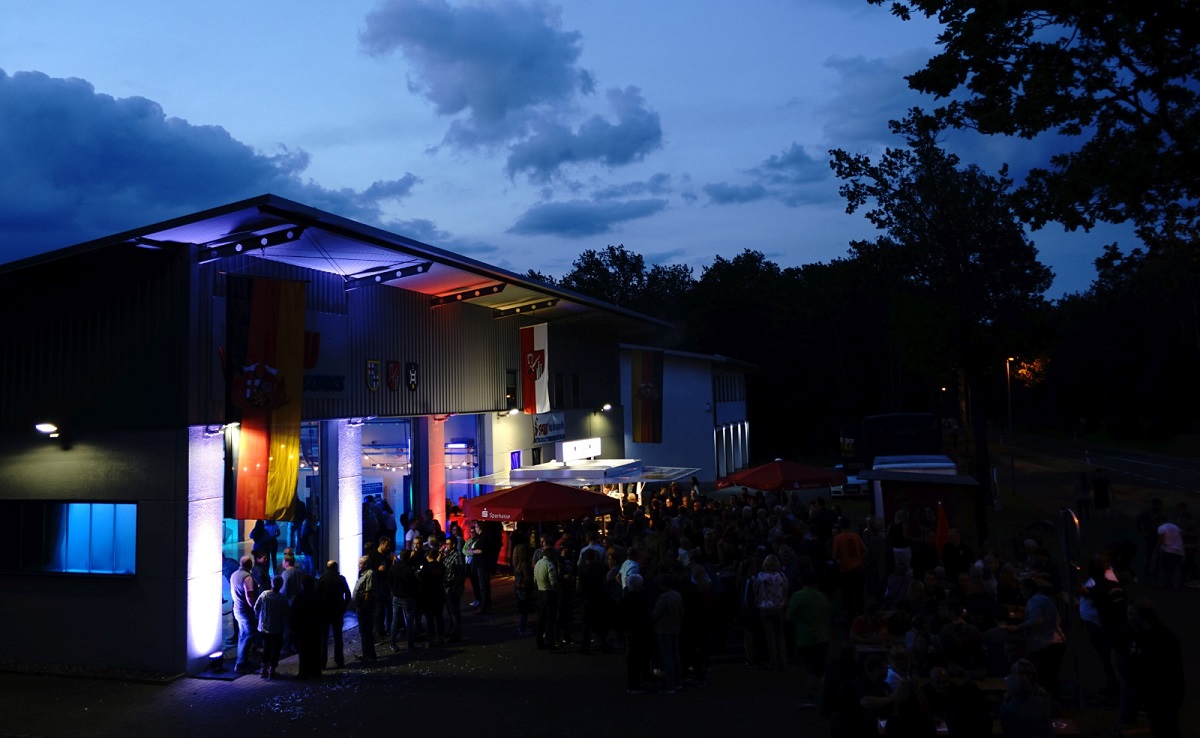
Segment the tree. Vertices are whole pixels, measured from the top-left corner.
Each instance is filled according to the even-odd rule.
[[[1198,242],[1200,231],[1200,4],[1189,0],[1028,3],[981,3],[970,0],[867,0],[874,5],[890,1],[893,13],[905,21],[917,14],[936,18],[945,27],[937,41],[942,50],[908,80],[911,88],[949,101],[936,112],[944,125],[1030,138],[1051,130],[1061,134],[1074,149],[1051,157],[1048,168],[1033,168],[1016,198],[1022,213],[1036,228],[1055,220],[1070,229],[1089,228],[1098,221],[1135,223],[1139,237],[1151,248]]]
[[[536,269],[528,269],[524,276],[529,279],[535,281],[551,286],[558,285],[557,281],[553,276],[544,274]]]
[[[1003,170],[995,177],[974,166],[961,167],[958,157],[943,150],[936,141],[936,125],[915,109],[905,121],[892,123],[893,132],[905,136],[907,148],[888,148],[876,164],[867,157],[833,149],[831,167],[844,183],[839,189],[850,213],[866,207],[865,217],[883,233],[874,241],[853,241],[851,250],[859,259],[888,265],[901,287],[893,318],[894,340],[911,362],[939,374],[953,366],[962,372],[973,401],[971,417],[977,441],[976,470],[982,491],[990,490],[990,463],[987,453],[983,381],[992,367],[1002,365],[1028,313],[1045,306],[1043,295],[1052,282],[1052,272],[1037,261],[1037,252],[1014,213],[1010,195],[1012,183]]]
[[[589,249],[585,251],[573,262],[572,269],[560,281],[558,285],[619,306],[630,307],[645,290],[647,281],[645,261],[641,255],[628,250],[622,245],[609,245],[600,251]]]

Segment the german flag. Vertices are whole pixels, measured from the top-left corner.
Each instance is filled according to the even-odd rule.
[[[632,353],[631,376],[633,443],[662,443],[663,407],[663,351],[634,349]]]
[[[231,276],[227,277],[226,421],[239,424],[227,437],[226,516],[238,519],[291,520],[298,478],[305,337],[306,284],[300,282]]]

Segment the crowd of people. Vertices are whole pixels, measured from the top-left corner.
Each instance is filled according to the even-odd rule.
[[[704,495],[695,483],[689,491],[672,484],[625,500],[620,518],[604,522],[587,519],[551,526],[518,524],[506,536],[517,620],[514,636],[531,636],[538,651],[624,652],[628,693],[665,693],[706,686],[713,653],[728,652],[731,637],[740,633],[744,669],[797,671],[799,705],[829,718],[833,736],[892,735],[934,735],[939,721],[954,735],[990,735],[995,715],[1008,735],[1051,735],[1062,695],[1059,678],[1066,647],[1063,621],[1074,602],[1109,679],[1102,696],[1129,721],[1144,707],[1159,735],[1169,735],[1182,698],[1182,667],[1177,640],[1161,623],[1150,600],[1126,601],[1123,586],[1134,578],[1130,553],[1116,544],[1091,562],[1083,585],[1069,593],[1062,565],[1035,534],[1007,552],[985,545],[978,552],[953,528],[939,532],[936,510],[900,510],[887,526],[873,518],[856,525],[821,497],[806,506],[782,494],[742,491]],[[344,665],[339,626],[347,605],[357,609],[365,662],[376,660],[376,642],[408,655],[462,639],[467,586],[478,618],[492,612],[491,586],[503,540],[497,525],[442,526],[428,510],[397,527],[395,541],[383,525],[365,547],[352,593],[332,560],[319,581],[296,575],[297,587],[256,576],[253,559],[230,579],[243,638],[258,629],[266,635],[261,672],[270,678],[280,651],[312,649],[310,676],[327,665],[320,641],[335,639],[335,666]],[[1158,509],[1138,525],[1156,534],[1151,550],[1163,572],[1187,570],[1187,551],[1170,561],[1172,536]],[[986,702],[977,680],[1004,680],[1004,698],[998,709]],[[240,639],[238,665],[249,662]]]

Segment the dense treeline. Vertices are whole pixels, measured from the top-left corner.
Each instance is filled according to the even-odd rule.
[[[869,414],[900,411],[929,411],[957,421],[966,433],[967,397],[954,343],[962,338],[949,333],[885,262],[855,253],[834,261],[784,269],[750,248],[729,259],[718,257],[696,277],[688,266],[647,266],[642,257],[621,245],[585,251],[559,283],[674,322],[678,330],[666,339],[670,347],[720,354],[757,364],[748,384],[754,458],[834,456],[842,425]],[[1109,246],[1097,261],[1098,274],[1089,291],[1042,304],[992,350],[992,365],[979,367],[980,410],[999,428],[1007,423],[1006,357],[1012,356],[1012,420],[1018,430],[1071,434],[1085,430],[1090,436],[1128,441],[1162,441],[1186,430],[1200,418],[1200,264],[1193,252],[1124,253]]]

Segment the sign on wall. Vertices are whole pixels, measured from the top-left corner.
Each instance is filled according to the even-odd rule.
[[[565,439],[565,421],[563,413],[544,413],[533,415],[533,444],[538,445],[554,443]]]

